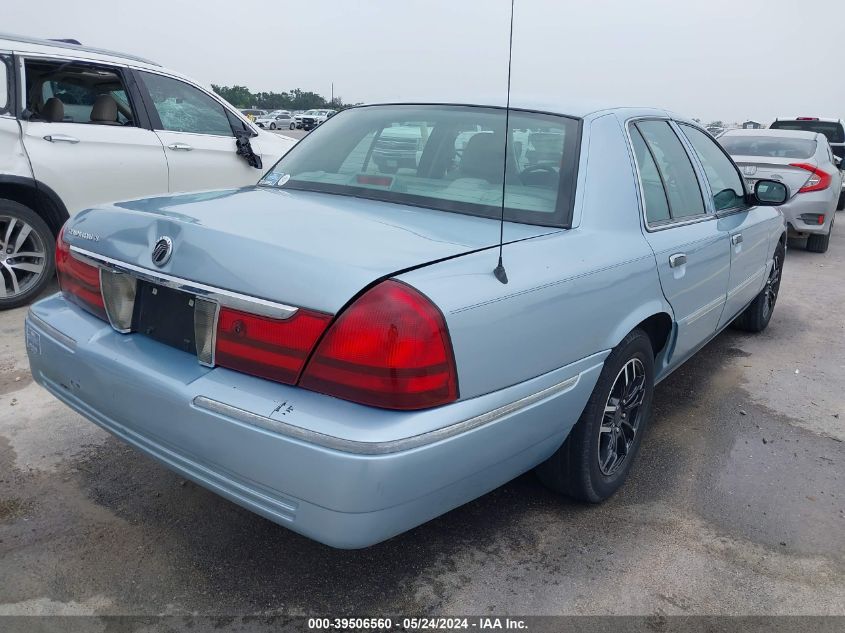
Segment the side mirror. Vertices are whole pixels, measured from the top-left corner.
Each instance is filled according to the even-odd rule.
[[[756,182],[754,189],[754,195],[758,203],[763,206],[778,206],[784,204],[789,199],[790,195],[788,187],[784,184],[778,181],[772,180],[760,180]]]
[[[841,157],[834,155],[834,162],[835,164],[840,170],[843,169],[843,160]]]

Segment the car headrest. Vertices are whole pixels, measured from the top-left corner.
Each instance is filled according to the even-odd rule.
[[[460,164],[460,172],[463,177],[480,178],[486,180],[491,184],[501,183],[502,179],[504,163],[504,139],[499,133],[477,133],[470,138],[463,151]]]
[[[39,114],[39,117],[49,122],[61,122],[64,118],[64,106],[62,101],[56,97],[51,97],[46,101]]]
[[[118,115],[118,110],[117,103],[114,98],[109,95],[99,95],[94,102],[90,116],[91,122],[98,123],[117,123]]]

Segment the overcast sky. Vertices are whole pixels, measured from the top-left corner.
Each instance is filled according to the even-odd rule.
[[[148,57],[206,84],[245,85],[254,90],[281,91],[299,87],[329,96],[332,82],[344,102],[359,102],[445,99],[465,102],[506,93],[509,0],[279,0],[240,2],[232,0],[150,0],[132,5],[111,0],[41,0],[28,3],[7,3],[2,12],[0,30],[39,37],[73,37],[88,45],[115,49]],[[707,121],[771,120],[777,115],[845,116],[845,0],[594,0],[516,0],[513,60],[513,94],[551,101],[582,101],[665,107]]]

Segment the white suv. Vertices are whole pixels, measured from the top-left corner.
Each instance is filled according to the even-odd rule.
[[[187,78],[141,58],[67,43],[0,34],[0,310],[21,305],[39,294],[54,272],[53,240],[68,216],[100,203],[169,193],[235,187],[253,184],[297,141],[259,129],[221,98]]]

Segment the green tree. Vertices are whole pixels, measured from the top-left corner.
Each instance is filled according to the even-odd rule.
[[[334,101],[330,103],[321,95],[308,91],[304,91],[298,88],[294,89],[289,92],[260,92],[254,93],[244,86],[224,86],[212,84],[214,92],[239,109],[253,107],[271,110],[276,109],[303,110],[325,108],[342,109],[344,105],[339,97],[335,97]]]
[[[213,91],[234,106],[238,108],[247,108],[252,106],[253,95],[247,87],[237,85],[232,87],[220,86],[212,84]]]

